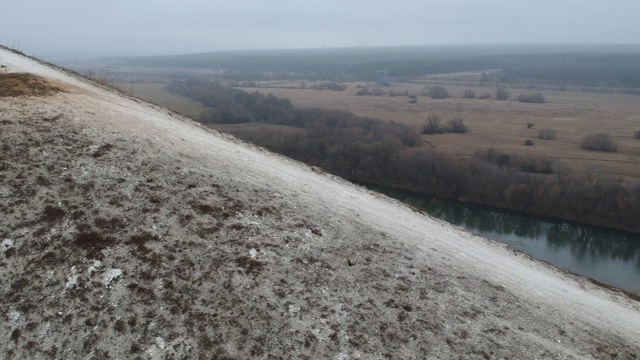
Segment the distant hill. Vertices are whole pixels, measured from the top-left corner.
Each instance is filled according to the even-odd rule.
[[[223,69],[231,72],[292,74],[331,77],[343,77],[365,80],[371,80],[379,76],[378,71],[386,71],[394,77],[408,77],[433,74],[500,69],[504,71],[501,81],[508,83],[524,83],[532,81],[543,81],[572,84],[640,87],[640,45],[452,45],[448,46],[378,47],[287,50],[263,50],[229,51],[171,56],[121,57],[101,58],[101,62],[130,66],[204,68]]]

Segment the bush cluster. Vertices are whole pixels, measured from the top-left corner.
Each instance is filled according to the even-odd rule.
[[[496,93],[495,98],[498,100],[505,100],[509,99],[510,95],[510,93],[504,89],[502,88],[498,88],[496,91]]]
[[[609,152],[617,152],[617,144],[608,133],[595,133],[589,135],[582,139],[580,143],[581,148],[587,150]]]
[[[428,117],[427,122],[423,128],[420,134],[431,134],[454,133],[465,133],[469,132],[469,128],[465,125],[463,119],[459,118],[454,118],[445,125],[441,125],[443,119],[436,115],[432,115]]]
[[[555,140],[556,138],[556,131],[552,129],[540,129],[538,132],[538,138],[542,140]]]
[[[367,96],[371,95],[378,96],[386,95],[386,94],[381,88],[377,87],[376,87],[371,90],[369,90],[369,88],[365,86],[360,89],[356,94],[356,95],[361,96]]]
[[[473,90],[469,89],[466,89],[463,94],[463,98],[470,99],[476,98],[476,94]]]
[[[433,99],[444,99],[449,97],[449,93],[448,92],[444,87],[437,85],[430,87],[427,91],[427,95],[431,97]]]
[[[498,166],[514,169],[523,172],[545,174],[550,174],[554,172],[555,163],[551,160],[547,158],[532,156],[520,156],[513,154],[509,154],[501,150],[492,148],[481,150],[477,150],[475,153],[476,158],[480,159],[486,162],[494,164]]]
[[[393,90],[391,90],[388,92],[388,96],[390,97],[403,96],[409,96],[409,92],[410,91],[406,90],[403,92],[397,92]]]
[[[340,91],[344,91],[347,89],[347,85],[341,83],[335,82],[318,82],[320,83],[315,83],[309,88],[316,90],[323,90]]]
[[[534,93],[532,94],[522,94],[518,95],[518,101],[524,103],[545,103],[545,98],[543,94],[539,93]]]

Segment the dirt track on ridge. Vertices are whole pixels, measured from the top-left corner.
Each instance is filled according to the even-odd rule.
[[[4,358],[144,358],[295,359],[550,358],[605,358],[632,359],[640,357],[640,304],[621,293],[604,289],[505,247],[416,212],[399,203],[277,155],[205,129],[166,110],[100,87],[0,48],[0,64],[5,72],[30,73],[64,86],[65,92],[44,96],[0,97],[0,342]]]

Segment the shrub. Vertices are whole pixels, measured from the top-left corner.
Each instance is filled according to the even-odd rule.
[[[532,140],[528,139],[526,141],[525,139],[524,145],[529,146],[533,146],[534,144]]]
[[[502,88],[498,88],[496,91],[496,93],[495,98],[498,100],[505,100],[509,99],[510,95],[509,92]]]
[[[452,120],[448,122],[448,129],[450,132],[457,133],[467,133],[469,130],[467,126],[463,123],[463,119],[459,118],[453,118]]]
[[[469,128],[464,124],[463,119],[459,118],[454,118],[448,122],[446,126],[441,125],[442,119],[438,116],[432,115],[428,117],[427,124],[422,128],[421,134],[431,134],[454,133],[465,133],[469,132]]]
[[[423,128],[421,134],[437,134],[445,132],[443,128],[440,124],[442,120],[439,116],[435,115],[432,115],[428,117],[427,123]]]
[[[347,86],[343,84],[335,82],[319,82],[321,83],[316,83],[311,86],[312,89],[319,90],[345,91],[347,88]],[[301,85],[302,88],[306,88],[306,83],[302,82]]]
[[[448,92],[444,87],[437,85],[436,86],[432,86],[428,91],[429,96],[433,99],[444,99],[449,97],[449,93]]]
[[[365,87],[367,86],[363,87],[359,90],[357,91],[356,95],[361,96],[367,96],[372,94],[368,88],[369,87]]]
[[[385,93],[381,88],[377,87],[375,87],[372,92],[373,95],[376,96],[380,96],[385,95]]]
[[[482,94],[477,98],[482,99],[491,99],[493,98],[491,94],[488,93],[484,93]]]
[[[540,129],[538,133],[538,138],[542,140],[552,140],[556,139],[556,131],[552,129]]]
[[[595,133],[589,135],[582,139],[580,145],[582,149],[596,151],[613,152],[617,152],[617,144],[611,137],[608,133]]]
[[[521,172],[545,174],[550,174],[554,172],[555,163],[551,159],[540,157],[524,157],[513,154],[508,154],[501,150],[492,148],[481,150],[476,150],[475,155],[478,158],[486,162],[494,164],[501,167],[506,167],[519,170]]]
[[[549,174],[553,173],[554,164],[553,161],[547,158],[539,157],[519,157],[512,161],[512,166],[518,169],[523,172],[532,173],[545,174]]]
[[[509,166],[511,159],[510,155],[500,150],[493,148],[487,148],[489,149],[481,150],[479,149],[475,151],[475,156],[478,158],[487,162],[495,164],[499,166]]]
[[[469,89],[467,89],[464,91],[463,98],[469,99],[476,98],[476,94],[473,90]]]
[[[539,93],[534,93],[532,94],[520,94],[518,97],[518,101],[524,103],[545,103],[545,98],[543,94]]]

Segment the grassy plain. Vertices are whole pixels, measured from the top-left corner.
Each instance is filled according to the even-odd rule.
[[[295,107],[315,107],[348,110],[358,115],[405,123],[421,131],[429,115],[439,115],[445,123],[455,117],[462,118],[472,132],[465,134],[422,135],[424,140],[435,152],[464,157],[471,157],[476,150],[491,147],[522,155],[537,155],[560,160],[573,171],[593,172],[603,168],[625,177],[640,178],[640,140],[633,137],[635,131],[640,129],[640,99],[638,95],[549,90],[542,91],[546,98],[546,104],[519,103],[516,99],[519,94],[537,92],[539,90],[519,89],[508,89],[512,99],[501,101],[490,99],[462,99],[465,89],[473,89],[477,95],[484,93],[495,95],[495,87],[444,85],[452,97],[436,101],[426,96],[419,95],[424,89],[425,83],[405,83],[381,88],[386,91],[417,93],[418,103],[409,104],[406,96],[357,96],[358,86],[365,83],[349,83],[345,92],[323,90],[287,88],[300,85],[297,83],[274,82],[262,84],[260,88],[247,88],[243,90],[271,93],[279,97],[290,98]],[[618,144],[619,151],[615,153],[587,151],[580,148],[579,143],[582,138],[593,132],[605,132],[610,134]],[[539,129],[554,129],[557,135],[556,140],[538,140]],[[534,146],[524,146],[526,139],[534,141]],[[535,127],[528,129],[527,123],[533,123]]]
[[[461,117],[472,131],[466,134],[423,135],[425,146],[433,151],[460,157],[472,157],[476,150],[492,147],[516,154],[541,156],[559,160],[573,172],[592,173],[605,169],[615,174],[630,178],[640,178],[640,140],[633,138],[634,131],[640,130],[640,96],[628,94],[549,90],[540,91],[546,96],[546,104],[519,103],[516,99],[519,93],[533,93],[540,90],[518,89],[508,89],[512,99],[501,101],[490,99],[463,99],[462,95],[465,89],[473,89],[477,95],[485,93],[495,95],[495,87],[487,86],[483,87],[446,84],[444,79],[425,79],[414,83],[397,83],[382,89],[386,91],[407,92],[417,95],[417,104],[409,104],[406,96],[357,96],[358,86],[371,84],[351,82],[345,92],[309,89],[309,82],[306,89],[299,88],[301,83],[294,81],[280,81],[264,82],[257,88],[243,88],[248,92],[257,91],[291,99],[295,107],[313,107],[348,110],[358,115],[405,123],[420,131],[429,115],[439,115],[445,123],[455,117]],[[164,88],[165,83],[134,83],[132,94],[196,119],[206,107],[188,98],[168,93]],[[584,136],[596,132],[607,132],[618,142],[618,153],[609,153],[587,151],[580,148],[579,143]],[[451,96],[447,99],[436,100],[420,95],[425,86],[444,84]],[[552,129],[556,131],[556,140],[538,140],[539,129]],[[131,92],[131,84],[121,83],[120,89]],[[528,138],[534,142],[534,146],[523,145]],[[534,127],[529,129],[526,123],[533,123]]]

